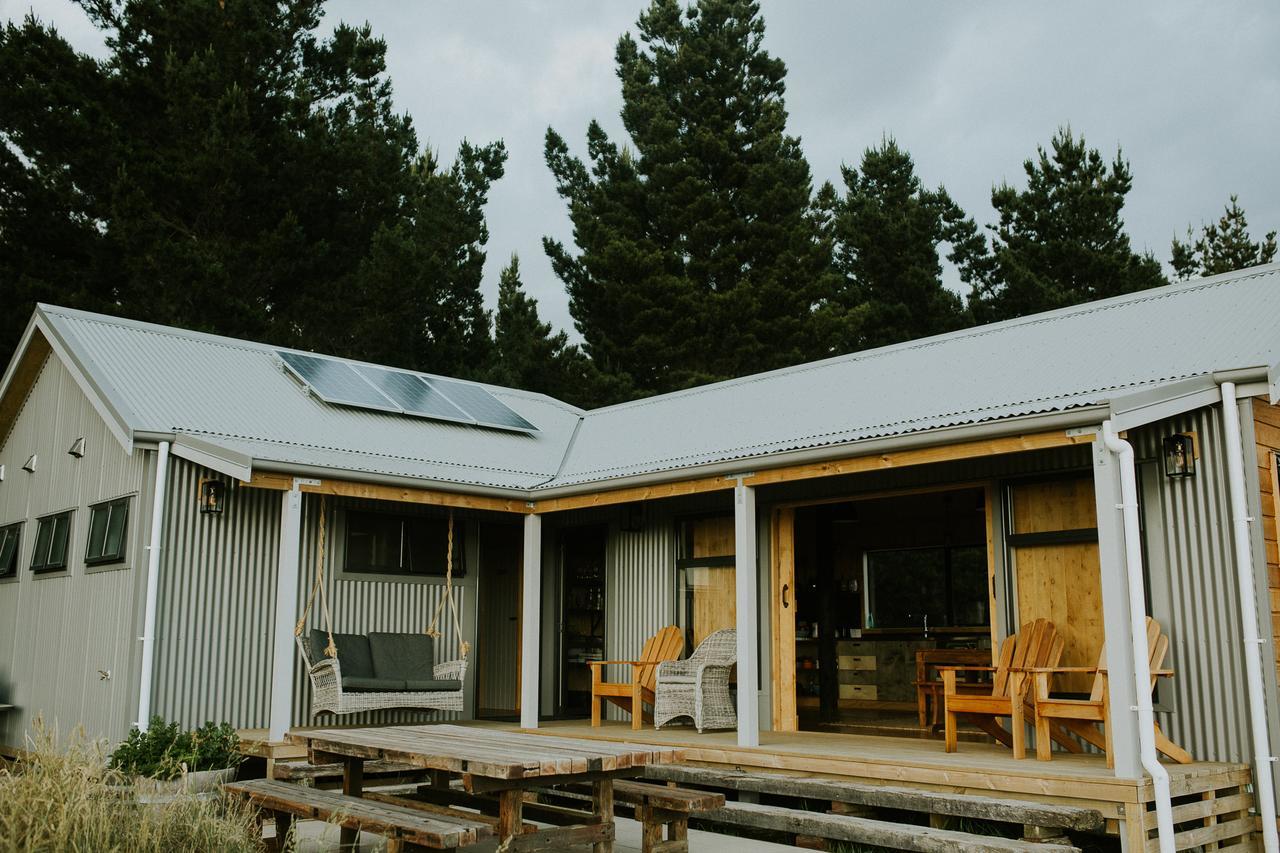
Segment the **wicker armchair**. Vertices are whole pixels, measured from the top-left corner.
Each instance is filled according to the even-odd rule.
[[[703,640],[688,659],[664,662],[658,665],[655,695],[654,720],[656,729],[678,717],[691,717],[698,731],[737,727],[735,706],[729,690],[729,676],[736,662],[736,630],[724,629],[713,633]]]

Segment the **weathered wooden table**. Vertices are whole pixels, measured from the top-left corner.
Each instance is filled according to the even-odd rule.
[[[363,768],[365,761],[392,761],[433,771],[431,791],[443,805],[484,805],[497,801],[499,851],[507,853],[564,849],[567,845],[591,843],[597,853],[610,853],[614,840],[613,780],[642,775],[647,765],[682,761],[683,751],[664,747],[538,735],[491,728],[439,724],[369,728],[320,729],[298,732],[291,737],[307,746],[311,763],[343,763],[343,793],[360,797],[363,786]],[[535,814],[540,821],[564,824],[530,832],[523,819],[526,789],[590,783],[592,795],[591,812],[556,812],[540,806]],[[356,832],[343,830],[343,847],[354,845]],[[454,777],[461,778],[461,791],[449,783]]]

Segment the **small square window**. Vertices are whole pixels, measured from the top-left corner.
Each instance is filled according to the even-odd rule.
[[[52,571],[66,568],[68,547],[72,512],[68,511],[38,519],[35,548],[32,556],[31,569],[34,572]]]
[[[346,514],[346,543],[344,568],[346,572],[420,576],[442,576],[446,574],[448,531],[448,520],[434,517],[390,515],[352,511]],[[455,578],[465,575],[463,532],[461,524],[455,530],[453,550]]]
[[[129,498],[123,498],[92,506],[90,510],[89,532],[85,560],[86,565],[98,565],[124,561],[129,504]]]
[[[0,528],[0,577],[8,577],[13,575],[16,570],[20,545],[21,523],[13,523]]]

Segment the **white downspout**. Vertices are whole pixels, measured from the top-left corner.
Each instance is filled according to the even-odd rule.
[[[1134,675],[1136,692],[1140,757],[1142,765],[1152,779],[1156,808],[1160,853],[1174,853],[1174,834],[1169,777],[1165,768],[1160,764],[1155,745],[1155,729],[1146,623],[1146,611],[1136,475],[1133,447],[1128,442],[1117,437],[1108,419],[1102,423],[1102,437],[1107,449],[1117,456],[1120,475],[1125,554]]]
[[[142,641],[142,653],[137,728],[146,731],[151,715],[155,635],[163,520],[166,495],[168,461],[170,445],[169,441],[160,441],[156,453],[155,481],[152,496],[152,511],[149,543],[147,547],[148,556],[145,605]]]
[[[1270,754],[1261,664],[1261,646],[1264,641],[1260,636],[1249,527],[1253,520],[1248,514],[1243,463],[1243,438],[1241,432],[1235,382],[1221,382],[1224,436],[1235,559],[1240,600],[1249,711],[1255,760],[1255,798],[1262,825],[1264,849],[1270,853],[1280,850],[1277,832],[1275,803],[1271,764],[1275,760]]]

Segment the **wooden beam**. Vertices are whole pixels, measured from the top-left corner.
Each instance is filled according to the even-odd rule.
[[[525,514],[532,512],[528,502],[517,499],[506,499],[417,488],[390,486],[330,479],[323,479],[318,482],[303,482],[299,487],[302,492],[335,496],[443,506],[456,508]],[[292,486],[294,477],[272,472],[254,472],[250,480],[241,484],[248,487],[288,491]]]
[[[723,477],[711,477],[699,479],[604,491],[536,501],[533,511],[540,514],[570,510],[614,505],[626,503],[691,495],[714,491],[728,491],[734,488],[736,480]]]
[[[753,486],[903,467],[1045,449],[1089,443],[1094,439],[1093,433],[1071,435],[1064,431],[1056,431],[927,447],[833,460],[805,465],[792,466],[761,471],[743,479],[746,485]]]
[[[0,402],[0,443],[6,439],[27,399],[52,348],[39,329],[32,336],[26,349],[22,352],[10,384]]]

